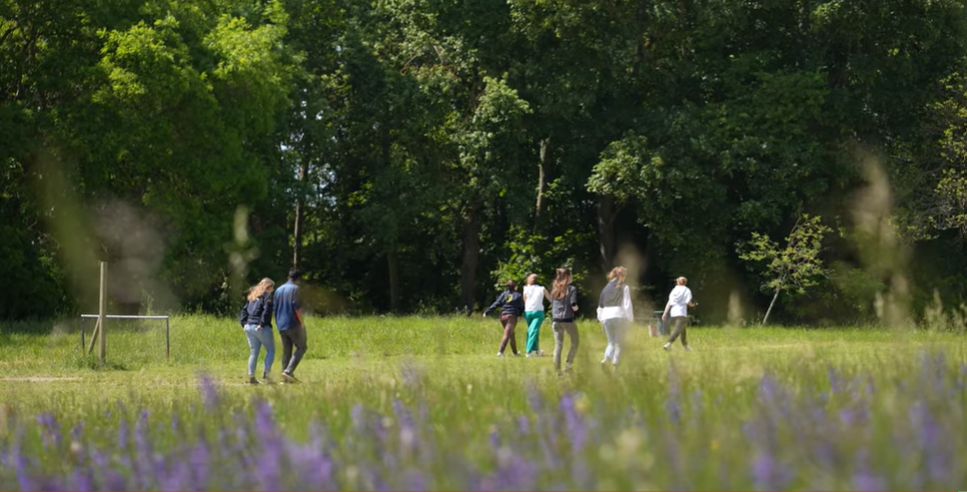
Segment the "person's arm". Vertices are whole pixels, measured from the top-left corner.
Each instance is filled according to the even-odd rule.
[[[262,312],[260,320],[260,324],[259,328],[271,328],[271,321],[273,313],[272,295],[265,295],[262,300]]]
[[[244,328],[247,318],[248,314],[247,310],[248,302],[246,301],[241,308],[239,315],[239,321],[242,327]]]
[[[676,292],[674,288],[669,295],[668,303],[667,301],[662,317],[662,321],[667,320],[668,315],[671,308],[674,302]]]
[[[624,293],[623,300],[623,309],[625,317],[628,321],[634,321],[633,311],[633,307],[630,294],[630,289],[626,284],[623,289]]]
[[[544,288],[542,289],[544,297],[548,302],[553,302],[553,300],[551,296],[546,288]]]
[[[299,289],[297,286],[292,293],[292,303],[293,313],[297,322],[298,322],[300,326],[304,328],[306,326],[303,322],[303,313],[301,309],[301,305],[299,297]]]
[[[494,303],[490,306],[484,311],[483,316],[485,317],[499,307],[501,307],[503,303],[504,295],[502,292],[497,298]]]
[[[577,312],[578,310],[577,290],[572,286],[570,290],[570,295],[569,304],[573,312]]]

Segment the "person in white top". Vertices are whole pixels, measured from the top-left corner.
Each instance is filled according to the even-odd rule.
[[[680,334],[682,343],[684,350],[690,350],[686,337],[686,330],[688,322],[687,313],[687,308],[697,306],[692,301],[692,294],[687,285],[687,277],[680,277],[676,279],[676,286],[671,292],[662,317],[663,322],[668,320],[670,313],[673,330],[669,340],[663,347],[666,351],[670,349],[672,345]]]
[[[618,366],[620,353],[620,347],[624,334],[633,321],[633,311],[629,287],[625,284],[626,271],[624,267],[619,266],[614,268],[608,275],[609,283],[605,286],[600,295],[597,313],[598,320],[602,323],[608,343],[601,365],[604,369],[606,362],[611,362],[615,370]]]
[[[545,318],[544,307],[544,298],[551,299],[545,288],[536,283],[537,274],[531,273],[526,278],[526,284],[523,291],[523,295],[525,306],[524,316],[528,327],[527,329],[526,356],[531,357],[543,355],[543,351],[539,349],[539,336],[540,328]]]

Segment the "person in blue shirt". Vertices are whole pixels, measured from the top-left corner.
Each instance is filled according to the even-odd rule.
[[[496,300],[483,314],[484,317],[498,308],[501,308],[500,320],[504,330],[502,339],[497,356],[502,357],[508,341],[515,356],[519,355],[516,343],[515,329],[518,319],[524,312],[525,307],[523,297],[517,290],[517,286],[516,282],[512,280],[508,280],[506,284],[506,290],[499,295]]]
[[[239,320],[247,337],[250,348],[250,355],[248,361],[248,376],[250,384],[260,384],[255,376],[258,357],[263,346],[266,350],[264,365],[263,380],[267,382],[269,378],[269,372],[274,360],[275,348],[271,322],[273,311],[273,294],[274,282],[268,278],[263,278],[258,284],[250,288],[246,298],[246,302],[241,311]]]
[[[298,285],[301,277],[301,272],[296,269],[291,269],[288,275],[288,281],[276,289],[274,297],[274,302],[276,322],[283,346],[283,353],[281,362],[283,367],[282,378],[282,383],[296,383],[294,373],[307,349],[307,337],[299,300],[299,289]]]

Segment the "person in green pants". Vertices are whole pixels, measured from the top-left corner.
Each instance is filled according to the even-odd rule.
[[[536,283],[537,274],[531,273],[526,278],[526,284],[524,288],[523,296],[525,305],[525,319],[528,326],[527,331],[526,356],[529,357],[541,356],[544,352],[539,349],[539,338],[540,328],[545,318],[544,309],[544,299],[550,300],[550,297],[545,288]]]

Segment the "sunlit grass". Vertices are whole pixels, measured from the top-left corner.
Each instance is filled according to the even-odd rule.
[[[295,446],[309,441],[314,426],[325,428],[325,450],[342,463],[331,482],[345,488],[435,488],[741,488],[754,487],[857,488],[867,473],[885,488],[948,488],[964,477],[964,460],[942,461],[966,450],[964,367],[967,351],[960,335],[927,331],[903,332],[864,329],[690,328],[691,352],[660,350],[663,342],[639,328],[629,333],[619,373],[605,373],[598,364],[605,344],[597,322],[580,322],[582,347],[573,374],[561,378],[552,370],[550,323],[543,325],[541,345],[547,357],[495,358],[500,331],[496,321],[471,318],[315,318],[309,320],[309,351],[297,373],[304,385],[245,385],[247,345],[240,327],[232,320],[190,315],[171,319],[171,359],[165,359],[163,325],[108,326],[108,368],[99,368],[95,357],[82,353],[78,331],[61,325],[3,326],[0,349],[0,449],[11,449],[18,428],[27,432],[19,452],[32,459],[45,455],[34,470],[50,477],[67,476],[69,452],[43,446],[34,414],[53,413],[64,433],[83,421],[83,442],[119,456],[138,456],[136,451],[118,448],[118,434],[126,424],[129,434],[145,410],[153,452],[166,456],[206,435],[208,449],[241,483],[216,474],[205,479],[204,487],[223,488],[260,486],[240,466],[246,454],[216,445],[224,430],[249,427],[259,401],[269,404],[277,430]],[[416,422],[415,437],[432,458],[403,448],[400,411]],[[21,487],[9,462],[0,466],[1,488]],[[200,376],[209,377],[219,403],[206,407]],[[944,445],[926,443],[930,418],[948,439]],[[910,469],[912,461],[942,463],[945,469],[928,473]],[[547,461],[548,445],[570,465]],[[183,435],[171,429],[173,417],[190,432]],[[904,450],[895,443],[905,439],[921,439]],[[276,466],[297,472],[303,465],[286,462]],[[507,468],[508,456],[530,468]],[[309,482],[285,482],[291,486],[323,487]],[[411,470],[423,482],[407,482]],[[141,484],[158,489],[162,481]],[[492,482],[505,474],[510,482]]]

